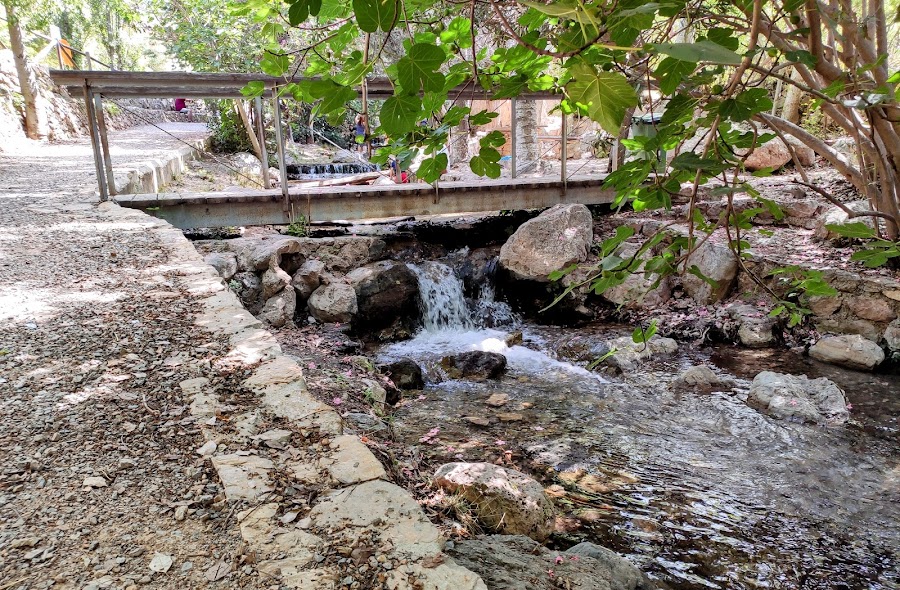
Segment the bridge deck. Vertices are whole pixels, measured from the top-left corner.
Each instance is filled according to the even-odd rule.
[[[290,223],[291,215],[303,214],[311,221],[336,221],[473,212],[541,208],[560,203],[604,204],[613,202],[614,191],[602,188],[604,176],[575,176],[564,182],[558,179],[535,178],[484,180],[473,182],[441,182],[438,190],[426,184],[290,188],[287,205],[279,189],[196,193],[167,193],[124,195],[115,198],[122,207],[146,210],[180,228],[246,226]]]

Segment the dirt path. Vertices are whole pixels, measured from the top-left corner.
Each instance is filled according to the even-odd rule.
[[[219,586],[269,588],[242,560],[240,534],[215,473],[194,451],[204,442],[178,383],[205,374],[228,343],[193,338],[198,296],[184,292],[177,282],[177,268],[147,223],[124,220],[111,206],[96,204],[93,160],[87,139],[52,145],[24,142],[0,157],[0,588],[207,588],[209,569],[222,561],[230,572]],[[156,158],[184,144],[150,126],[110,134],[115,165]],[[165,124],[165,128],[185,141],[197,140],[206,133],[203,124]]]

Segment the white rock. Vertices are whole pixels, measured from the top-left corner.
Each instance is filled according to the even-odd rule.
[[[719,244],[707,241],[693,252],[684,265],[685,271],[696,265],[702,275],[715,282],[715,287],[706,281],[692,274],[685,272],[682,278],[682,283],[687,293],[696,301],[701,304],[709,304],[720,300],[728,295],[736,279],[738,270],[738,263],[733,252],[724,244]]]
[[[83,487],[102,488],[109,486],[107,482],[103,477],[94,476],[85,478],[82,485]]]
[[[505,468],[489,463],[459,463],[444,464],[435,472],[434,481],[441,488],[460,495],[470,503],[479,521],[497,533],[512,535],[526,535],[539,541],[546,539],[552,531],[554,516],[553,505],[540,483],[519,471]]]
[[[308,301],[308,307],[315,319],[323,323],[336,322],[347,323],[358,313],[356,292],[353,287],[345,283],[337,282],[326,286],[321,286],[314,291]]]
[[[179,506],[175,509],[174,516],[175,521],[182,521],[186,518],[188,507],[184,505]]]
[[[206,457],[213,455],[218,447],[218,443],[214,440],[210,440],[196,450],[197,454],[201,456]]]
[[[165,573],[170,569],[174,561],[172,556],[157,552],[154,555],[150,563],[149,568],[151,571],[159,573]]]
[[[818,423],[826,422],[845,423],[849,417],[846,399],[842,390],[833,382],[825,378],[811,379],[804,375],[796,376],[764,371],[755,376],[750,388],[748,400],[760,406],[773,416],[779,418],[797,418],[807,422]]]

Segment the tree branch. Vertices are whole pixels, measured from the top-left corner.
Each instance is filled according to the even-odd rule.
[[[845,212],[849,218],[864,217],[875,217],[882,218],[897,224],[898,220],[893,215],[875,211],[854,211],[824,190],[812,184],[794,179],[792,183],[804,186],[811,189]]]

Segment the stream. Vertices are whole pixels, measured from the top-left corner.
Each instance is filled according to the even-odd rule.
[[[402,443],[420,448],[446,462],[510,460],[546,485],[560,484],[567,493],[555,501],[569,528],[554,538],[560,547],[587,539],[626,555],[665,589],[721,588],[900,589],[900,376],[854,372],[819,364],[786,350],[747,350],[730,346],[695,348],[683,342],[677,355],[645,361],[638,370],[615,376],[591,372],[558,355],[573,338],[602,341],[631,333],[627,326],[603,325],[560,328],[521,323],[505,304],[494,300],[492,286],[483,284],[477,297],[466,299],[462,283],[451,268],[436,262],[414,265],[423,299],[423,328],[413,339],[377,349],[379,363],[409,357],[424,367],[428,383],[421,396],[398,407],[393,428]],[[816,426],[772,419],[745,404],[750,381],[761,370],[829,377],[844,389],[851,405],[851,422],[842,426]],[[446,379],[438,365],[441,357],[467,350],[499,351],[508,358],[508,370],[500,380],[478,382]],[[696,364],[707,364],[730,383],[709,393],[676,389],[671,383],[679,373]],[[510,400],[500,408],[485,405],[486,398],[502,392]],[[507,336],[521,330],[522,344],[507,345]],[[463,417],[490,418],[490,426],[477,426]]]

